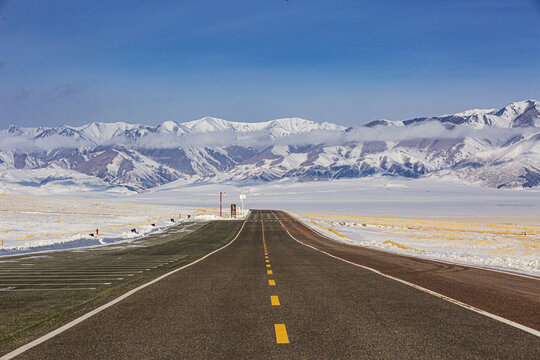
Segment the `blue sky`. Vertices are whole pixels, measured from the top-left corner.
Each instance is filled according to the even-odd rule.
[[[540,0],[444,0],[392,1],[386,0],[324,1],[314,0],[118,1],[0,0],[0,127],[72,124],[78,125],[93,121],[120,121],[155,124],[168,120],[187,121],[207,115],[238,121],[262,121],[280,117],[299,117],[348,125],[357,125],[379,118],[397,119],[456,112],[471,108],[501,107],[513,101],[540,97]]]

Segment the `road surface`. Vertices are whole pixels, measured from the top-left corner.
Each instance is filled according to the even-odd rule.
[[[408,358],[412,359],[511,358],[534,359],[540,355],[540,337],[465,308],[369,270],[348,263],[301,244],[291,237],[333,254],[387,273],[529,326],[538,328],[540,292],[538,281],[534,279],[411,258],[343,245],[324,239],[283,212],[253,211],[235,241],[218,252],[143,289],[59,334],[22,353],[18,358],[35,359],[166,359],[339,359]]]

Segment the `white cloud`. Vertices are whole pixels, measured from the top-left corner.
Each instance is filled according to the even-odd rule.
[[[399,141],[419,139],[454,138],[464,138],[469,137],[485,139],[495,143],[501,144],[511,138],[521,135],[526,136],[538,131],[538,128],[520,128],[512,129],[487,127],[483,129],[473,129],[466,127],[457,127],[451,130],[436,121],[414,126],[391,126],[363,127],[355,128],[348,132],[325,130],[317,130],[302,134],[296,134],[277,139],[273,138],[270,133],[262,131],[247,132],[220,131],[197,134],[181,135],[171,134],[149,133],[138,139],[128,138],[122,134],[102,143],[93,143],[74,137],[70,137],[54,134],[48,136],[31,138],[27,135],[16,135],[5,133],[0,135],[0,150],[9,151],[23,151],[27,152],[60,148],[93,147],[100,145],[109,146],[125,146],[129,148],[141,148],[146,149],[159,148],[163,149],[185,147],[225,147],[231,145],[247,146],[260,149],[273,145],[315,145],[319,144],[338,145],[351,142],[388,141]]]
[[[32,152],[33,151],[47,151],[62,148],[73,148],[88,147],[94,145],[86,141],[55,134],[50,136],[38,138],[33,138],[29,139],[28,137],[18,135],[0,134],[0,150],[7,151]]]

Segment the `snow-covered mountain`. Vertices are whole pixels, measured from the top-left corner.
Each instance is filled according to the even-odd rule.
[[[65,182],[69,174],[82,174],[111,187],[125,187],[138,191],[158,186],[176,180],[189,183],[200,181],[270,181],[284,179],[295,179],[300,181],[371,176],[378,174],[414,178],[431,176],[456,179],[467,182],[478,182],[491,187],[533,187],[540,184],[540,103],[533,99],[510,104],[502,109],[470,110],[455,114],[398,121],[377,120],[356,128],[349,128],[330,123],[320,123],[297,118],[288,118],[256,123],[233,122],[211,117],[183,123],[167,121],[157,126],[122,123],[93,123],[78,127],[71,126],[26,128],[12,126],[0,131],[0,181],[24,182],[36,185],[34,174],[51,174],[45,178],[48,183],[58,181]]]

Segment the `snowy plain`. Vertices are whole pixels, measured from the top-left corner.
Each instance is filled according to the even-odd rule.
[[[24,253],[50,251],[81,247],[96,246],[133,240],[154,232],[161,231],[180,222],[186,221],[189,214],[196,221],[205,221],[216,217],[215,210],[203,208],[141,204],[101,199],[90,200],[6,194],[0,194],[0,256],[13,255]]]
[[[1,215],[0,237],[5,241],[0,256],[19,251],[41,251],[44,245],[55,248],[95,245],[117,241],[122,241],[170,226],[170,217],[195,213],[200,221],[216,217],[219,205],[219,193],[224,192],[224,210],[233,202],[240,206],[239,194],[246,194],[245,209],[283,209],[295,214],[306,224],[336,240],[398,253],[457,263],[494,268],[536,276],[540,276],[540,189],[514,190],[492,189],[432,179],[409,180],[382,176],[371,178],[318,182],[300,182],[284,181],[271,183],[235,184],[187,184],[177,181],[142,193],[109,191],[99,186],[89,189],[41,186],[33,189],[24,188],[26,194],[38,193],[40,197],[13,195],[22,192],[20,188],[11,188],[6,182],[0,188],[5,195],[0,195]],[[110,228],[100,241],[88,235],[99,223],[102,228]],[[129,233],[131,226],[140,229],[139,234]],[[156,223],[156,228],[149,228],[152,221]]]

